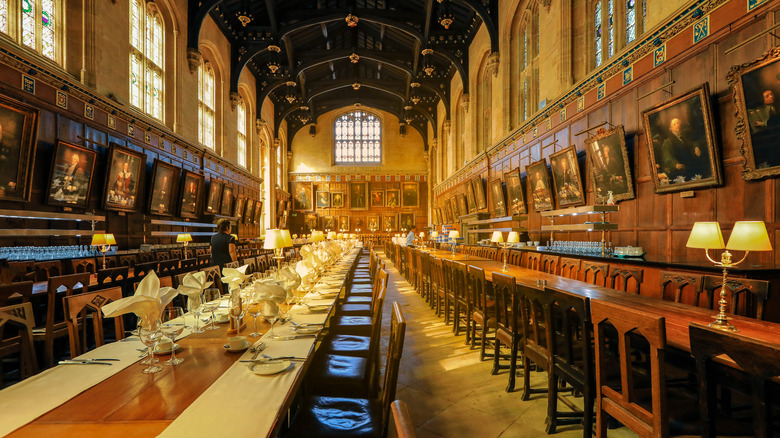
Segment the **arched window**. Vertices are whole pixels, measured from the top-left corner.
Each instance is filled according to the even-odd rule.
[[[137,0],[130,0],[130,26],[131,30],[130,41],[130,96],[131,104],[157,119],[162,121],[164,114],[163,96],[164,92],[164,30],[162,18],[155,4]]]
[[[335,139],[334,150],[335,164],[381,164],[382,153],[381,142],[381,122],[377,116],[358,110],[337,117],[334,126],[334,135]]]
[[[204,146],[214,150],[216,134],[215,125],[215,104],[216,100],[215,96],[216,92],[215,87],[215,75],[210,63],[203,63],[199,66],[198,73],[199,82],[198,89],[198,123],[199,142]]]
[[[456,131],[456,135],[454,139],[455,147],[455,152],[453,166],[452,170],[453,172],[459,169],[465,161],[465,123],[466,125],[465,110],[463,101],[463,97],[461,94],[456,111],[457,120]]]
[[[595,67],[599,66],[612,57],[622,48],[636,40],[644,31],[646,4],[645,0],[599,0],[592,3],[593,11],[594,35]]]
[[[480,78],[478,100],[479,98],[479,112],[477,113],[478,123],[478,131],[477,152],[485,150],[491,146],[492,136],[491,106],[492,104],[492,74],[485,64],[482,70]],[[456,163],[456,166],[460,166],[462,163]]]
[[[602,43],[602,2],[598,0],[595,4],[594,14],[595,32],[594,46],[595,50],[595,63],[596,67],[600,66],[603,60]]]
[[[646,13],[646,0],[625,0],[625,13],[626,35],[626,43],[628,44],[632,42],[640,35],[644,32],[644,25]],[[641,12],[637,9],[641,7]]]
[[[240,166],[247,167],[247,128],[246,130],[247,123],[246,108],[243,99],[240,99],[237,105],[237,161]]]
[[[539,21],[540,17],[538,2],[536,2],[525,11],[519,25],[519,31],[521,38],[519,47],[520,57],[518,76],[518,83],[523,85],[515,92],[519,94],[519,109],[518,114],[519,118],[518,122],[523,122],[533,115],[538,110],[539,88],[539,56],[540,50]]]
[[[280,141],[276,151],[276,159],[277,181],[277,185],[283,189],[284,187],[282,176],[283,174],[283,156],[282,158],[283,152],[281,143]]]
[[[64,8],[61,0],[0,0],[0,32],[10,36],[25,46],[53,61],[61,63],[62,55],[62,15]]]

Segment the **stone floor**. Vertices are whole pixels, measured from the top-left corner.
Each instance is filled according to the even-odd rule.
[[[434,313],[386,257],[382,256],[390,275],[383,317],[384,341],[388,338],[392,302],[399,302],[407,322],[407,328],[397,388],[396,398],[406,401],[419,438],[434,437],[456,438],[461,437],[545,437],[546,394],[533,394],[529,401],[522,401],[522,377],[518,377],[515,392],[506,393],[508,371],[503,370],[497,375],[491,375],[491,361],[479,361],[479,350],[472,350],[466,345],[464,335],[454,336],[452,328]],[[554,437],[581,437],[583,433],[581,426],[560,426]],[[532,372],[531,385],[535,388],[546,388],[547,380],[545,373]],[[609,431],[609,437],[631,437],[635,435],[623,428]],[[574,403],[581,406],[581,398],[573,398]],[[395,436],[392,430],[389,436]]]

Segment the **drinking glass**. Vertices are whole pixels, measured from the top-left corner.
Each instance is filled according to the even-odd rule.
[[[171,358],[162,364],[171,366],[180,364],[184,360],[180,358],[177,358],[175,352],[176,348],[175,339],[183,332],[184,326],[184,310],[180,307],[170,307],[164,309],[162,315],[162,334],[169,338],[172,344],[171,349]]]
[[[204,313],[211,312],[211,323],[204,330],[217,330],[218,328],[216,324],[215,310],[219,307],[219,299],[221,296],[220,290],[217,288],[209,288],[204,291],[203,304],[200,311]]]
[[[240,336],[240,327],[241,319],[244,313],[241,296],[239,290],[235,290],[230,294],[229,308],[230,316],[234,319],[236,331],[236,336]]]
[[[257,326],[257,318],[261,315],[263,303],[258,299],[250,295],[246,309],[247,313],[253,318],[254,324],[254,331],[248,335],[251,337],[259,337],[263,335],[259,332]]]
[[[141,372],[148,374],[160,372],[163,368],[154,364],[159,361],[154,356],[154,347],[158,342],[161,335],[160,328],[161,324],[159,319],[154,321],[148,321],[141,323],[139,320],[139,326],[138,330],[140,339],[148,348],[149,366]]]
[[[274,334],[274,323],[278,320],[279,314],[279,309],[278,305],[269,305],[266,311],[270,310],[270,313],[266,312],[263,316],[266,321],[271,323],[271,326],[270,330],[269,335],[273,340]]]
[[[203,305],[203,293],[196,295],[188,295],[188,302],[187,300],[188,311],[194,315],[195,319],[195,323],[193,329],[193,333],[202,333],[205,331],[199,327],[199,322],[201,313]]]

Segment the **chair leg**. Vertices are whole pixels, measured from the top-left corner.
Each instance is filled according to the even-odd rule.
[[[555,433],[557,426],[557,406],[558,388],[557,379],[552,371],[551,371],[548,375],[548,406],[546,424],[546,433],[551,434]],[[587,436],[590,436],[590,432],[588,432]],[[586,409],[587,407],[587,401],[586,403]]]
[[[609,418],[607,413],[601,409],[601,401],[600,397],[597,401],[597,406],[596,429],[596,436],[600,438],[607,438],[607,426]]]
[[[517,366],[517,361],[518,349],[517,342],[513,340],[513,344],[511,348],[510,360],[510,364],[509,368],[510,372],[508,385],[505,392],[513,392],[515,387],[516,374]]]
[[[501,341],[497,338],[496,337],[494,349],[493,364],[493,368],[491,372],[492,375],[497,375],[499,370],[500,350]]]
[[[521,400],[526,401],[530,399],[531,390],[530,389],[530,373],[527,371],[531,368],[530,364],[530,360],[527,356],[523,356],[523,367],[525,371],[523,377],[523,383],[524,387],[522,397],[521,395]]]
[[[584,401],[583,399],[584,405],[583,424],[584,430],[587,434],[588,437],[592,435],[593,425],[593,420],[594,414],[593,410],[594,406],[594,399],[590,385],[585,385],[583,393]]]

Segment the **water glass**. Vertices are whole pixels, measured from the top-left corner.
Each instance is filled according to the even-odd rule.
[[[159,361],[154,356],[154,349],[158,342],[161,336],[160,325],[161,327],[160,319],[153,321],[139,321],[139,325],[138,329],[140,340],[147,346],[148,350],[149,366],[142,371],[143,373],[150,374],[160,372],[163,368],[155,364]]]
[[[184,360],[176,357],[175,351],[177,346],[175,343],[176,337],[182,334],[184,327],[184,310],[180,307],[170,307],[163,310],[162,319],[163,324],[161,329],[163,335],[170,339],[171,343],[171,358],[162,364],[171,366],[180,364]]]
[[[188,295],[188,302],[187,300],[188,311],[194,315],[195,319],[195,323],[192,329],[193,333],[203,333],[205,330],[201,329],[199,323],[203,305],[203,293],[199,294]]]

